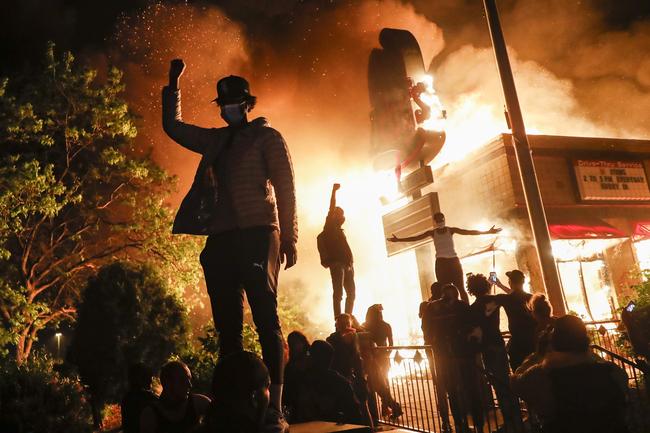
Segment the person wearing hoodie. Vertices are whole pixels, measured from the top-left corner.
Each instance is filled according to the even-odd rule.
[[[341,184],[335,183],[332,188],[328,214],[322,231],[317,237],[317,244],[322,266],[329,268],[333,287],[333,311],[335,320],[341,313],[341,303],[344,289],[346,296],[344,312],[351,315],[353,312],[356,290],[354,275],[353,255],[342,226],[345,222],[345,214],[343,209],[336,205],[336,194]]]
[[[246,295],[259,336],[264,361],[270,373],[270,413],[276,413],[282,423],[281,407],[284,359],[283,337],[277,311],[277,289],[280,264],[286,261],[285,270],[296,264],[297,225],[294,174],[288,148],[280,133],[269,126],[263,117],[248,121],[248,114],[255,106],[256,98],[251,95],[249,84],[244,78],[231,75],[218,80],[216,102],[227,127],[205,128],[185,123],[182,118],[179,82],[186,66],[180,58],[170,62],[169,85],[163,88],[163,128],[169,137],[182,146],[202,155],[192,185],[180,206],[174,221],[173,232],[207,236],[207,240],[200,256],[216,329],[219,335],[220,357],[243,350],[243,290]]]
[[[549,348],[540,360],[535,364],[521,366],[511,377],[512,390],[522,398],[542,421],[542,433],[628,433],[625,421],[625,412],[627,388],[627,376],[624,370],[614,364],[594,355],[590,350],[588,333],[585,324],[577,317],[569,315],[556,319],[550,337]]]

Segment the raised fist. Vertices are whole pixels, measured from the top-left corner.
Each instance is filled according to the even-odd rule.
[[[184,71],[186,66],[182,59],[173,59],[170,63],[169,76],[170,80],[177,80],[182,75]]]
[[[341,185],[338,183],[334,183],[333,185],[333,189],[334,191],[339,190]]]

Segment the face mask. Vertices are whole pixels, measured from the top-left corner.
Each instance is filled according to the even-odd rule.
[[[245,117],[243,104],[228,104],[221,107],[221,117],[230,125],[236,125],[242,123]]]

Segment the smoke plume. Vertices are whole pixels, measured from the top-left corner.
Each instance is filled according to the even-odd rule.
[[[114,35],[111,61],[124,68],[129,102],[141,117],[139,146],[152,149],[154,158],[179,178],[179,192],[171,204],[176,205],[189,186],[199,158],[174,143],[163,134],[160,119],[160,89],[166,83],[169,60],[181,56],[189,67],[182,79],[184,120],[204,126],[222,126],[217,108],[209,102],[214,98],[216,80],[231,73],[248,77],[259,104],[252,114],[267,117],[286,139],[291,150],[297,182],[300,230],[298,266],[281,274],[281,285],[297,287],[301,292],[299,302],[316,323],[331,324],[331,290],[328,271],[319,266],[315,238],[324,221],[332,182],[341,182],[340,203],[347,213],[346,232],[354,252],[358,294],[355,312],[360,317],[372,303],[384,303],[387,320],[404,324],[397,329],[398,337],[406,342],[409,332],[418,328],[416,312],[420,294],[414,259],[409,253],[387,260],[381,226],[378,181],[370,169],[369,146],[369,109],[366,74],[369,51],[378,45],[378,34],[383,27],[407,28],[417,37],[435,80],[434,85],[449,113],[447,143],[435,165],[458,159],[504,129],[502,93],[479,2],[465,2],[458,0],[401,2],[368,0],[356,2],[282,2],[244,2],[226,3],[223,10],[213,6],[155,5],[121,20]],[[574,3],[557,0],[508,1],[501,14],[526,122],[531,133],[632,137],[647,137],[650,129],[646,117],[650,109],[650,61],[644,55],[650,48],[650,26],[647,21],[634,23],[624,30],[610,31],[591,2]],[[255,16],[255,22],[246,20],[243,16]]]

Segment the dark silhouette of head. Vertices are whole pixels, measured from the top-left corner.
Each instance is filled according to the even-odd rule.
[[[458,289],[455,285],[451,283],[448,283],[442,286],[442,299],[445,301],[450,302],[457,301],[459,298],[459,293]]]
[[[432,283],[430,287],[431,299],[434,300],[440,299],[442,296],[442,284],[437,281]]]
[[[173,360],[164,364],[160,371],[160,380],[162,387],[162,391],[161,398],[172,402],[179,403],[185,401],[189,397],[192,386],[192,376],[190,371],[186,364],[179,360]]]
[[[443,213],[439,212],[438,212],[433,215],[434,222],[435,222],[437,226],[444,226],[445,224],[445,217]]]
[[[312,367],[318,370],[326,370],[330,369],[334,355],[334,348],[327,342],[323,340],[315,340],[312,344],[310,348],[310,358]]]
[[[241,351],[227,355],[218,361],[215,367],[212,382],[212,390],[215,407],[229,416],[240,419],[245,423],[254,426],[261,426],[269,404],[269,398],[270,376],[267,368],[261,359],[251,352]]]
[[[221,110],[221,117],[231,126],[236,126],[247,122],[247,113],[251,111],[256,104],[256,97],[250,94],[250,87],[247,80],[238,76],[230,75],[219,80],[217,84],[217,97],[214,101],[218,104]]]
[[[383,306],[380,304],[374,304],[367,309],[365,320],[367,324],[375,324],[383,321]]]
[[[543,294],[537,293],[539,294],[534,294],[529,303],[529,308],[534,316],[538,321],[548,319],[552,316],[552,309],[551,305]]]
[[[330,212],[327,219],[329,224],[334,227],[340,228],[344,224],[345,220],[345,214],[342,208],[337,206]]]
[[[309,350],[310,345],[308,339],[302,332],[298,331],[292,331],[287,337],[287,342],[289,349],[289,358],[292,359],[298,358],[302,358],[306,356]]]
[[[467,289],[469,294],[477,298],[481,297],[488,294],[490,289],[490,285],[488,279],[482,274],[472,274],[467,277]]]
[[[588,351],[589,347],[589,338],[585,324],[580,318],[571,315],[567,315],[557,319],[554,324],[550,339],[552,349],[557,352],[566,352],[583,353]]]
[[[134,390],[149,390],[151,387],[153,376],[152,371],[147,366],[142,363],[133,363],[128,368],[128,377],[129,389]]]
[[[506,276],[507,276],[509,280],[509,284],[510,288],[514,291],[523,291],[524,284],[525,280],[525,276],[522,271],[518,270],[514,270],[506,272]]]
[[[339,332],[345,331],[347,329],[351,328],[353,323],[351,315],[350,315],[346,313],[342,313],[336,318],[335,327],[336,331]]]

